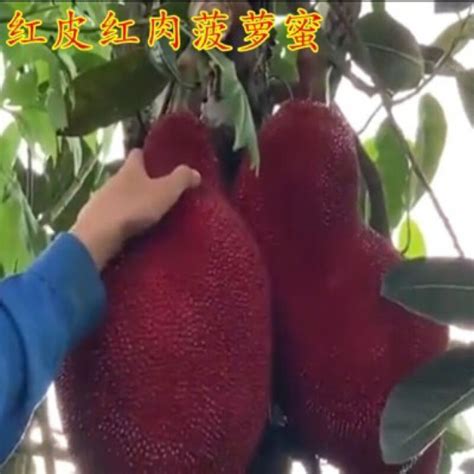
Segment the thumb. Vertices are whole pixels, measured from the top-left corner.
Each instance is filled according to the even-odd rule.
[[[199,186],[201,182],[201,175],[195,170],[185,165],[179,165],[173,172],[166,176],[152,180],[152,184],[155,190],[154,195],[156,205],[155,209],[160,217],[161,216],[168,212],[175,204],[186,190],[190,188],[195,188]]]
[[[185,165],[179,165],[168,177],[170,182],[170,186],[174,186],[177,192],[180,194],[189,188],[194,188],[199,186],[201,182],[201,176],[199,172]]]

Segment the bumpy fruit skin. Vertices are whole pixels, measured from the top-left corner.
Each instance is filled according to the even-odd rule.
[[[397,473],[401,468],[383,465],[379,446],[379,421],[387,396],[396,383],[416,367],[444,350],[447,344],[447,329],[412,315],[379,295],[382,275],[401,259],[390,243],[364,226],[357,212],[358,168],[353,132],[339,113],[322,105],[299,101],[285,104],[262,128],[260,138],[262,163],[258,177],[244,165],[235,188],[235,203],[253,229],[267,261],[272,281],[276,339],[277,395],[291,426],[307,446],[351,474],[380,474]],[[413,473],[434,474],[438,447],[434,447],[418,464]]]
[[[73,457],[78,463],[81,474],[181,474],[244,473],[258,443],[268,412],[270,381],[271,338],[269,282],[257,245],[243,222],[215,187],[218,179],[213,155],[206,129],[194,118],[186,114],[166,117],[155,126],[147,140],[144,153],[148,173],[155,177],[171,171],[177,164],[186,163],[201,171],[203,183],[199,190],[188,192],[164,220],[145,236],[131,243],[105,271],[104,276],[108,297],[108,309],[105,325],[78,348],[68,360],[58,384],[60,406]]]

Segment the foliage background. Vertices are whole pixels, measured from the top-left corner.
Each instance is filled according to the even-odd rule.
[[[137,104],[146,105],[161,89],[163,85],[176,78],[176,60],[163,45],[155,51],[155,61],[146,62],[140,57],[108,71],[99,68],[116,56],[111,47],[96,47],[89,53],[70,51],[53,52],[47,46],[5,47],[5,22],[16,8],[50,25],[71,6],[72,2],[0,2],[0,276],[24,269],[56,232],[68,229],[80,208],[92,191],[114,172],[117,162],[123,155],[122,138],[131,139],[127,122],[124,134],[117,121],[136,114]],[[372,11],[386,11],[403,26],[402,31],[374,32],[369,28],[362,33],[373,54],[372,60],[385,66],[371,86],[372,71],[354,50],[354,57],[359,57],[359,65],[349,62],[351,72],[344,66],[345,75],[335,93],[337,102],[356,130],[360,131],[381,101],[381,94],[398,79],[405,78],[410,84],[407,92],[399,91],[395,83],[395,102],[409,94],[411,98],[394,108],[394,116],[428,180],[459,242],[467,256],[474,257],[474,229],[470,209],[474,200],[474,188],[471,183],[474,172],[474,46],[474,18],[467,2],[436,3],[438,9],[455,11],[435,14],[433,2],[363,2],[360,16]],[[456,255],[453,240],[429,197],[410,173],[410,162],[387,117],[387,111],[381,108],[360,136],[382,179],[393,241],[410,258],[426,255]],[[38,412],[29,437],[1,473],[68,472],[64,438],[61,434],[52,392],[49,415],[44,405]],[[451,472],[450,455],[454,454],[456,467],[462,462],[459,453],[473,447],[472,436],[462,419],[457,418],[445,435],[445,456],[443,472]],[[92,28],[97,27],[109,6],[125,17],[137,15],[137,1],[124,6],[116,2],[75,2],[75,9],[89,17]],[[302,78],[295,55],[283,54],[278,40],[272,73],[287,83]],[[340,38],[349,36],[348,26],[334,20],[326,33],[338,57],[345,59],[348,46]],[[403,45],[414,42],[405,29],[409,29],[420,45],[426,46],[422,60],[425,71],[420,74],[413,70],[413,57],[407,61]],[[329,15],[335,4],[349,12],[356,10],[358,2],[320,2],[319,8]],[[241,95],[231,96],[230,87],[223,94],[239,114],[248,113],[248,105],[235,105]],[[218,57],[228,84],[235,85],[235,73]],[[243,144],[251,145],[252,130],[237,130]],[[320,88],[319,78],[324,76],[325,68],[320,65],[310,74]],[[453,335],[466,341],[473,340],[469,333],[453,328]],[[60,130],[76,128],[77,136],[63,136]],[[370,204],[367,199],[361,204],[371,221]],[[97,42],[98,35],[93,32],[87,35],[88,41]],[[473,390],[472,381],[462,389],[467,393]],[[412,209],[414,195],[421,198]],[[119,73],[123,80],[114,88]],[[418,426],[406,426],[407,433]]]

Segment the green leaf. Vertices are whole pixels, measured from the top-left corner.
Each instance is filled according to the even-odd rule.
[[[414,154],[419,166],[429,183],[431,183],[437,171],[446,142],[447,132],[447,121],[442,107],[435,97],[429,94],[425,94],[421,99],[419,103],[419,123],[416,140]],[[412,207],[416,204],[426,190],[417,178],[414,175],[411,180],[410,193],[410,200]]]
[[[18,125],[22,135],[30,145],[39,144],[46,156],[56,158],[57,154],[57,147],[55,130],[50,121],[47,113],[39,108],[25,108],[15,114]]]
[[[376,74],[384,87],[394,91],[404,90],[416,87],[424,75],[424,63],[420,48],[414,36],[406,27],[399,23],[384,11],[376,11],[366,15],[358,20],[356,24],[356,29],[367,49],[354,47],[352,53],[355,60],[369,75]]]
[[[294,51],[290,51],[288,48],[290,41],[287,35],[286,27],[283,21],[276,24],[275,31],[275,44],[272,50],[272,58],[270,64],[270,68],[272,75],[290,84],[299,82],[299,76],[297,60],[298,60],[298,53]]]
[[[424,257],[426,254],[426,248],[424,238],[422,233],[416,222],[410,219],[406,219],[402,224],[400,229],[398,249],[404,252],[404,256],[409,259]]]
[[[72,83],[68,93],[73,95],[74,101],[68,113],[68,127],[65,133],[73,136],[86,135],[100,128],[110,125],[130,116],[143,107],[151,103],[166,85],[168,78],[164,71],[160,72],[150,63],[144,50],[138,50],[100,66],[90,69],[77,77]]]
[[[409,168],[404,149],[395,131],[387,119],[381,125],[373,142],[374,148],[368,150],[369,156],[374,160],[381,177],[385,193],[387,210],[391,228],[395,228],[399,223],[405,208],[404,198],[408,184]],[[377,151],[374,157],[374,149]]]
[[[378,158],[378,150],[376,145],[375,138],[371,138],[371,139],[366,140],[363,145],[364,148],[369,156],[370,158],[371,156],[372,161],[376,162]]]
[[[474,404],[474,348],[458,348],[450,351],[434,359],[415,371],[412,375],[404,379],[390,394],[382,415],[380,439],[383,457],[384,461],[389,464],[400,464],[408,461],[427,447],[442,434],[451,419]]]
[[[3,53],[10,48],[6,44],[8,37],[8,33],[7,24],[14,15],[14,9],[11,7],[10,2],[6,3],[7,2],[0,2],[0,19],[3,19],[0,23],[0,49]]]
[[[97,26],[103,21],[107,14],[107,6],[106,2],[96,2],[89,1],[85,2],[81,2],[77,5],[81,7],[83,11],[87,12],[88,16],[92,19],[94,24]]]
[[[227,109],[232,119],[235,131],[234,150],[238,150],[244,148],[248,148],[252,167],[258,170],[260,163],[260,157],[255,124],[246,92],[238,78],[234,63],[223,54],[217,51],[211,50],[206,52],[218,66],[221,72],[221,102]]]
[[[67,126],[67,114],[66,103],[63,95],[61,91],[53,88],[49,88],[47,95],[46,103],[46,107],[48,114],[50,120],[53,126],[57,130],[64,130]]]
[[[20,45],[9,47],[3,51],[6,59],[18,68],[25,65],[34,63],[37,61],[42,60],[49,64],[50,66],[58,61],[53,52],[44,44],[32,44],[26,46]]]
[[[260,163],[260,155],[255,123],[247,94],[238,77],[235,65],[233,61],[227,58],[225,54],[215,50],[203,51],[220,70],[220,76],[221,96],[219,101],[221,106],[226,110],[228,119],[231,120],[235,133],[235,137],[233,147],[234,151],[244,148],[248,148],[252,168],[258,170]],[[192,38],[192,34],[186,26],[181,28],[188,38]]]
[[[465,111],[471,125],[474,127],[474,69],[470,69],[459,74],[458,77],[457,82],[460,95]]]
[[[29,230],[24,207],[27,205],[20,188],[18,184],[15,180],[10,179],[8,183],[0,191],[0,221],[2,225],[2,231],[0,234],[0,262],[4,270],[7,275],[21,271],[31,262],[34,256],[33,252],[29,244]]]
[[[443,437],[444,443],[449,452],[453,454],[470,450],[474,448],[474,435],[466,419],[463,415],[455,416],[448,425]]]
[[[147,48],[150,62],[156,67],[158,71],[166,70],[169,76],[173,77],[179,84],[192,88],[193,84],[186,84],[184,78],[182,77],[177,64],[177,54],[171,47],[167,39],[164,39],[157,41],[153,48]]]
[[[23,72],[20,72],[11,62],[6,69],[5,74],[5,78],[3,82],[3,86],[0,92],[0,101],[13,105],[22,106],[30,106],[36,104],[38,100],[37,83],[37,74],[35,69],[31,69]]]
[[[99,133],[97,132],[91,132],[93,133],[83,136],[82,138],[87,146],[92,150],[92,153],[97,154],[99,153],[99,145],[98,141],[99,137]],[[115,129],[115,126],[112,126],[102,130],[106,133],[111,128]]]
[[[366,225],[370,225],[371,209],[370,201],[368,191],[367,185],[365,179],[359,179],[359,207],[361,216],[364,221]],[[375,143],[375,137],[367,140],[363,143],[363,147],[370,159],[374,162],[376,162],[378,158],[378,152]]]
[[[434,0],[435,9],[435,13],[446,13],[459,12],[470,6],[474,2],[470,1],[448,1]]]
[[[3,132],[0,136],[0,148],[1,152],[0,161],[0,175],[8,175],[14,164],[17,156],[17,153],[21,138],[19,132],[16,122],[11,122],[8,126]]]
[[[80,186],[67,202],[65,207],[61,213],[52,224],[54,228],[57,232],[66,231],[71,227],[76,219],[79,212],[89,199],[93,191],[97,190],[97,184],[102,171],[102,164],[98,161],[96,156],[83,140],[81,140],[83,160],[83,164],[76,177],[69,181],[65,189],[58,198],[63,199],[64,194],[70,192],[71,186],[76,187],[80,182]],[[83,176],[86,170],[90,170],[84,179]]]
[[[188,13],[190,0],[185,1],[181,1],[169,0],[171,1],[164,2],[159,8],[154,11],[155,15],[161,9],[165,9],[169,15],[177,15],[182,20],[186,21],[188,18]]]
[[[49,115],[49,119],[55,130],[61,130],[67,125],[66,106],[62,86],[60,68],[60,60],[44,45],[33,44],[12,53],[15,48],[10,48],[5,54],[11,63],[6,73],[11,75],[11,85],[4,90],[0,95],[3,100],[7,96],[16,105],[31,107],[39,107],[43,104],[39,101],[38,85],[48,82],[48,88],[46,94],[46,109]],[[28,64],[27,74],[20,72]]]
[[[436,39],[431,45],[439,48],[446,52],[449,51],[453,48],[452,55],[456,54],[466,46],[469,40],[474,38],[474,14],[468,17],[457,21],[445,29]]]
[[[37,173],[33,170],[29,176],[30,181],[34,190],[33,199],[31,205],[32,211],[34,215],[38,216],[48,210],[51,205],[49,184],[51,180],[51,178],[46,172],[41,174]],[[26,194],[28,187],[28,171],[25,165],[21,160],[17,160],[15,164],[14,170],[23,192],[23,194]],[[46,169],[49,170],[49,165],[53,163],[53,159],[46,162]]]
[[[406,261],[399,264],[386,274],[382,287],[382,295],[414,312],[443,324],[451,324],[468,328],[474,328],[474,261],[466,259],[440,258],[430,258]]]
[[[81,52],[76,52],[71,56],[77,70],[78,75],[83,73],[90,69],[100,66],[108,62],[103,56],[102,56],[90,51],[79,51]]]
[[[80,138],[76,137],[67,137],[66,139],[68,143],[69,150],[72,152],[74,167],[74,176],[78,176],[77,175],[82,165],[83,158],[82,153],[82,149],[81,142]]]

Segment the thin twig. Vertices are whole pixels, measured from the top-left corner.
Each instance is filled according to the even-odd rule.
[[[370,115],[367,120],[363,126],[357,133],[358,136],[362,135],[366,130],[368,128],[372,121],[378,113],[383,107],[383,105],[381,102],[374,110]]]
[[[53,207],[50,211],[41,217],[40,221],[41,225],[54,223],[61,215],[84,185],[84,183],[90,174],[94,169],[98,161],[97,156],[84,166],[80,171],[78,176],[56,204]]]
[[[392,108],[393,106],[391,99],[388,95],[383,86],[371,63],[370,53],[353,26],[346,17],[343,9],[336,2],[331,3],[338,17],[344,24],[352,39],[363,52],[368,65],[369,73],[382,99],[382,104],[386,111],[390,123],[404,149],[405,154],[416,176],[422,184],[429,196],[452,241],[454,247],[461,257],[465,255],[461,247],[456,234],[453,229],[449,220],[436,196],[418,164],[405,138],[403,133],[395,119]]]
[[[376,88],[371,85],[366,83],[366,82],[351,71],[349,67],[342,70],[343,75],[348,79],[349,79],[355,88],[365,93],[370,97],[376,94],[377,92]]]
[[[329,52],[329,56],[330,60],[333,64],[340,72],[343,75],[350,81],[355,88],[365,93],[366,95],[371,96],[375,95],[377,93],[377,89],[372,85],[367,83],[362,79],[352,72],[350,68],[350,64],[337,57],[337,55],[334,50],[332,46],[328,43]]]

